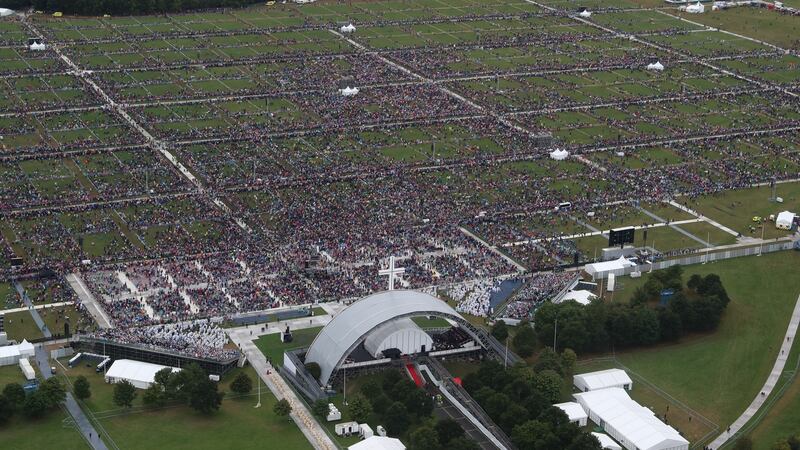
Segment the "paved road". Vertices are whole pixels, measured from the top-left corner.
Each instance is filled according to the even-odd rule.
[[[800,324],[800,296],[799,296],[789,323],[786,334],[784,338],[772,370],[762,388],[753,401],[739,418],[725,431],[714,440],[710,445],[710,449],[718,449],[723,445],[745,425],[759,410],[769,397],[775,387],[781,376],[787,359],[790,353],[794,339]]]
[[[112,328],[112,323],[102,307],[97,301],[95,297],[85,285],[79,274],[75,273],[66,276],[66,280],[77,294],[85,308],[93,317],[99,326],[104,329]]]
[[[42,332],[45,338],[51,338],[52,334],[37,311],[32,302],[25,291],[23,287],[18,281],[14,281],[13,284],[18,293],[23,300],[34,321]]]
[[[66,398],[64,405],[75,422],[78,431],[94,450],[108,450],[104,442],[99,438],[98,434],[70,392],[67,392]],[[36,345],[36,352],[35,357],[41,373],[46,380],[53,376],[50,371],[49,354],[42,344]]]

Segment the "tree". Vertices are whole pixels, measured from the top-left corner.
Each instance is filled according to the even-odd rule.
[[[81,400],[87,400],[91,395],[90,384],[86,377],[80,374],[76,379],[73,385],[73,392],[76,397]]]
[[[252,392],[252,381],[250,377],[244,372],[240,372],[232,382],[230,387],[232,392],[243,395]]]
[[[478,450],[481,448],[472,440],[464,436],[453,439],[442,448],[445,450]]]
[[[410,450],[440,450],[440,444],[436,432],[428,426],[422,426],[413,431],[409,436]]]
[[[390,434],[395,435],[402,435],[408,428],[410,421],[407,408],[402,402],[394,402],[387,410],[384,416],[384,421]]]
[[[531,356],[534,351],[536,343],[536,334],[527,322],[524,322],[519,325],[519,330],[513,338],[512,341],[514,347],[519,356],[525,358]]]
[[[791,450],[791,447],[787,440],[788,439],[782,439],[774,444],[772,447],[772,450]]]
[[[322,418],[326,418],[328,414],[329,410],[328,401],[325,399],[318,399],[312,406],[312,411],[315,416]]]
[[[551,370],[545,370],[533,376],[533,386],[551,403],[557,403],[561,396],[561,388],[563,384],[563,380],[559,374]]]
[[[56,406],[66,399],[66,391],[62,383],[58,378],[52,377],[41,384],[38,391],[42,393],[48,409]]]
[[[131,408],[133,402],[137,395],[136,389],[128,380],[123,380],[115,385],[113,393],[113,401],[115,405],[127,408]]]
[[[434,429],[436,431],[438,438],[440,444],[445,445],[457,438],[464,436],[464,432],[462,427],[458,423],[451,419],[443,419],[436,422]]]
[[[13,415],[16,409],[16,408],[8,398],[4,395],[0,394],[0,424],[3,424],[9,420]]]
[[[154,383],[146,389],[143,395],[142,399],[145,406],[152,407],[160,407],[164,405],[166,400],[164,391],[162,387],[158,383]]]
[[[573,350],[569,348],[565,348],[561,354],[561,366],[565,374],[572,374],[574,370],[575,365],[577,361],[577,354]]]
[[[366,422],[372,413],[372,407],[368,399],[361,394],[355,394],[351,399],[348,406],[350,414],[353,420],[362,423]]]
[[[25,392],[23,388],[20,384],[16,383],[10,383],[5,386],[3,390],[3,394],[13,407],[15,411],[20,411],[23,407],[26,396]]]
[[[683,325],[680,317],[672,308],[659,308],[657,312],[658,316],[660,335],[660,339],[664,341],[676,341],[683,335]]]
[[[504,342],[509,335],[507,326],[505,322],[501,320],[496,321],[491,330],[491,335],[501,342]]]
[[[189,405],[194,409],[204,414],[209,414],[219,409],[224,394],[218,391],[217,383],[213,382],[206,377],[193,385],[189,395]]]
[[[23,411],[25,415],[30,418],[38,418],[44,415],[48,408],[48,402],[45,395],[39,389],[26,397],[26,399],[23,405]]]
[[[277,415],[281,417],[286,417],[288,418],[292,411],[292,407],[286,399],[282,399],[275,403],[273,408],[273,412]]]

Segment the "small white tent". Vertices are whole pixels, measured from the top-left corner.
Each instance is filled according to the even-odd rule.
[[[564,160],[569,156],[569,152],[565,150],[557,149],[552,152],[550,152],[550,158],[559,161]]]
[[[598,297],[591,292],[586,290],[574,290],[566,293],[557,303],[560,303],[571,300],[575,301],[582,305],[587,305],[591,303],[591,301]]]
[[[686,6],[685,11],[688,13],[692,13],[696,14],[700,13],[704,13],[705,9],[704,5],[702,5],[699,1],[695,4],[694,4]]]
[[[618,275],[622,275],[626,267],[634,267],[635,263],[624,258],[624,256],[620,256],[620,258],[616,260],[607,261],[589,264],[585,265],[585,271],[594,278],[605,278],[610,273],[614,273]]]
[[[17,345],[12,345],[10,346],[6,346],[0,347],[0,366],[4,366],[16,364],[20,358],[20,353]]]
[[[582,11],[578,14],[578,15],[583,18],[589,18],[592,14],[590,11],[586,10]]]
[[[622,447],[607,435],[603,433],[592,432],[591,434],[596,438],[597,438],[603,450],[622,450]]]
[[[356,31],[356,29],[352,23],[348,24],[341,27],[340,28],[340,32],[343,33],[352,33]]]
[[[14,14],[14,10],[13,10],[6,8],[0,8],[0,17],[5,17]]]
[[[359,93],[359,89],[357,88],[345,87],[347,88],[340,89],[340,92],[342,96],[353,96]]]
[[[43,51],[46,49],[46,45],[43,43],[39,43],[33,42],[29,47],[30,50],[33,51]]]
[[[790,230],[793,224],[796,217],[796,214],[788,211],[784,211],[779,213],[776,219],[775,224],[776,228],[786,230]]]
[[[35,354],[35,350],[34,345],[30,343],[24,338],[22,342],[18,346],[20,356],[24,358],[29,357],[33,357]]]
[[[654,71],[662,71],[664,70],[664,66],[659,62],[655,62],[655,63],[648,64],[646,67],[647,70]]]
[[[348,450],[405,450],[406,448],[399,439],[379,436],[373,436],[348,447]]]
[[[566,402],[564,403],[554,404],[553,406],[558,408],[562,410],[568,417],[569,421],[578,425],[582,427],[587,425],[588,415],[580,404],[575,402]]]

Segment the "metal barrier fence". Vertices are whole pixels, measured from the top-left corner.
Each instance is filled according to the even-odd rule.
[[[643,273],[648,271],[665,269],[675,265],[687,265],[698,264],[723,260],[740,257],[757,255],[794,249],[794,241],[780,241],[767,244],[715,252],[699,252],[685,258],[680,258],[661,261],[651,264],[638,265],[604,272],[599,272],[594,275],[594,279],[604,279],[608,277],[608,274],[612,273],[616,276],[622,276],[629,275],[634,272],[638,272]]]

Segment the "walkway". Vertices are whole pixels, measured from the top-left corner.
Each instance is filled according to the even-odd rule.
[[[739,233],[709,218],[704,216],[696,211],[689,208],[679,203],[674,200],[672,200],[667,203],[689,214],[702,219],[712,225],[731,235],[739,237]]]
[[[292,407],[291,417],[301,431],[316,450],[334,450],[338,448],[320,425],[313,417],[305,405],[266,359],[252,341],[256,336],[250,335],[248,329],[236,328],[227,331],[231,340],[238,345],[260,377],[277,399],[286,399]]]
[[[467,236],[473,239],[481,245],[497,255],[501,257],[521,271],[526,271],[527,269],[504,253],[500,251],[497,247],[491,245],[468,230],[463,227],[459,227],[460,231]]]
[[[770,396],[781,376],[787,359],[790,353],[797,330],[800,323],[800,297],[799,295],[796,304],[788,326],[786,334],[781,346],[772,370],[760,392],[740,417],[724,432],[711,443],[709,448],[715,450],[720,448],[746,424],[758,411]]]
[[[704,240],[675,225],[675,223],[669,223],[664,219],[649,211],[637,205],[636,208],[643,213],[648,216],[659,222],[666,223],[669,227],[678,232],[696,241],[707,248],[714,246],[709,242]]]
[[[82,304],[95,320],[99,327],[103,329],[113,328],[111,321],[100,304],[99,304],[94,296],[86,286],[78,273],[67,274],[66,279],[68,283],[77,294]]]
[[[13,284],[18,293],[23,300],[34,321],[42,332],[45,338],[51,338],[52,334],[37,311],[32,302],[25,291],[23,287],[18,281],[14,281]]]
[[[104,442],[99,438],[98,434],[74,398],[71,392],[67,392],[64,406],[73,419],[77,430],[91,447],[95,450],[108,450]],[[36,345],[36,359],[41,373],[45,380],[54,376],[49,370],[50,365],[47,351],[42,344]]]

